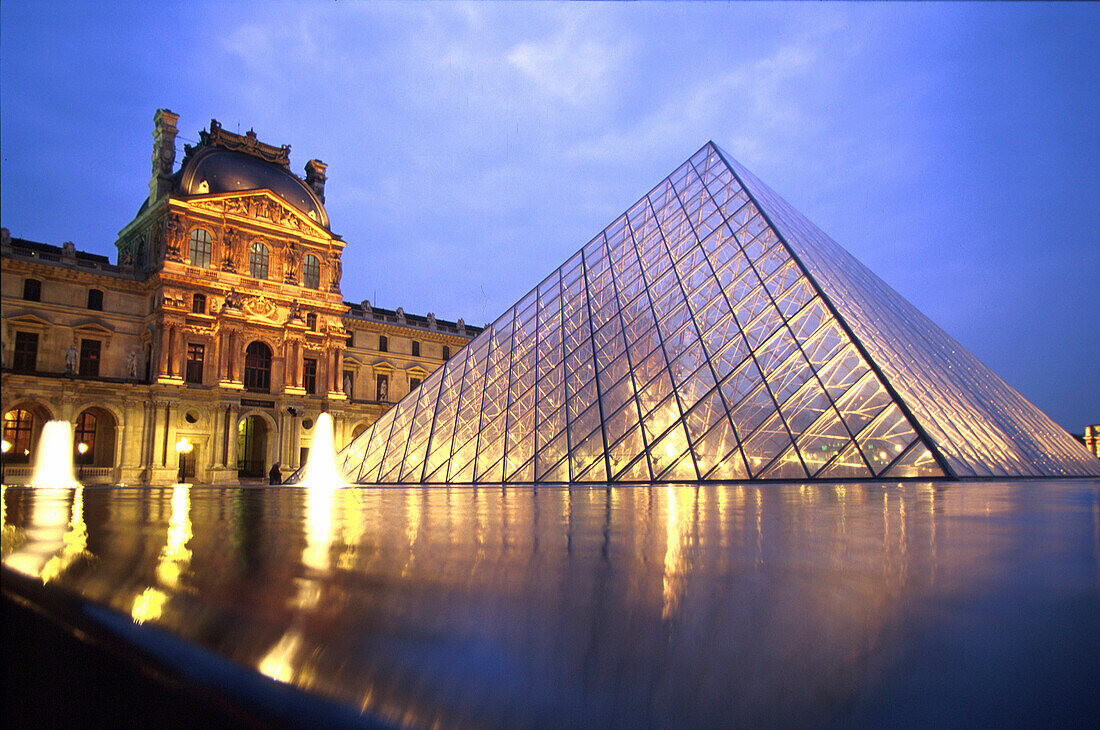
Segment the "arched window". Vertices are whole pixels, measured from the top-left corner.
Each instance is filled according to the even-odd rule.
[[[7,463],[28,463],[30,458],[34,426],[34,416],[30,411],[19,409],[14,409],[4,414],[3,439],[10,445],[3,458]]]
[[[319,289],[320,283],[320,263],[318,258],[312,254],[308,254],[304,257],[303,266],[303,286],[312,289]]]
[[[24,280],[23,294],[22,299],[29,301],[40,301],[41,297],[41,281],[33,278],[28,278]]]
[[[87,465],[93,463],[95,451],[96,427],[96,416],[89,411],[83,411],[77,419],[73,446],[75,463]],[[79,448],[81,444],[85,445],[84,449]]]
[[[103,311],[103,291],[98,289],[88,289],[87,304],[87,308],[91,310]]]
[[[200,228],[194,228],[190,234],[190,264],[195,267],[206,268],[210,266],[212,247],[210,234],[207,230]]]
[[[255,341],[248,345],[245,355],[244,382],[245,388],[251,391],[264,392],[270,392],[270,378],[272,355],[270,348],[265,344],[259,341]]]
[[[259,242],[252,242],[250,249],[250,274],[253,278],[264,279],[268,279],[268,267],[269,255],[267,247],[263,244]]]

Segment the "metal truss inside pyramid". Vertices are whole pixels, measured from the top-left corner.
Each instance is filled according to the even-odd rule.
[[[1100,463],[1046,417],[750,174],[708,143],[341,452],[344,478],[354,482],[451,484],[653,482],[766,479],[780,480],[1033,475],[1100,473]]]

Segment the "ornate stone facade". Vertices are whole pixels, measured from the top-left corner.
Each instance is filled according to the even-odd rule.
[[[5,483],[17,482],[28,473],[38,434],[45,420],[61,418],[76,423],[78,437],[97,441],[83,458],[86,481],[134,484],[172,484],[182,474],[199,483],[237,483],[239,475],[260,476],[277,460],[287,470],[297,468],[310,443],[313,422],[322,410],[335,416],[337,442],[346,443],[478,333],[459,324],[343,302],[340,283],[345,242],[330,231],[323,205],[326,164],[310,160],[305,181],[289,172],[289,146],[265,145],[254,134],[232,135],[213,121],[173,175],[176,114],[159,109],[155,117],[153,168],[149,197],[136,218],[118,233],[116,266],[103,257],[9,237],[3,232],[3,404],[6,440],[21,439],[6,457]],[[66,374],[66,349],[77,364]]]

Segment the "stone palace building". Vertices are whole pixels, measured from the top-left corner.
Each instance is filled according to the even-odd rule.
[[[163,109],[156,111],[150,192],[134,219],[118,234],[116,264],[103,256],[16,238],[2,230],[2,406],[4,417],[4,484],[28,481],[43,423],[56,418],[74,423],[75,458],[84,483],[157,485],[185,481],[234,485],[241,478],[260,478],[278,461],[285,474],[305,461],[318,413],[332,414],[338,446],[359,434],[481,331],[465,324],[344,301],[340,286],[345,240],[332,232],[324,205],[326,164],[310,159],[302,179],[289,170],[289,145],[277,147],[259,141],[254,133],[232,134],[213,121],[175,171],[177,115]]]

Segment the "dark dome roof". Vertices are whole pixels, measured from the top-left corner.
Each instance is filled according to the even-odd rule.
[[[327,214],[320,200],[305,182],[280,165],[268,162],[252,155],[214,146],[200,149],[186,159],[180,173],[178,192],[183,195],[213,194],[268,189],[327,229],[329,225]],[[209,189],[199,190],[204,180]]]

